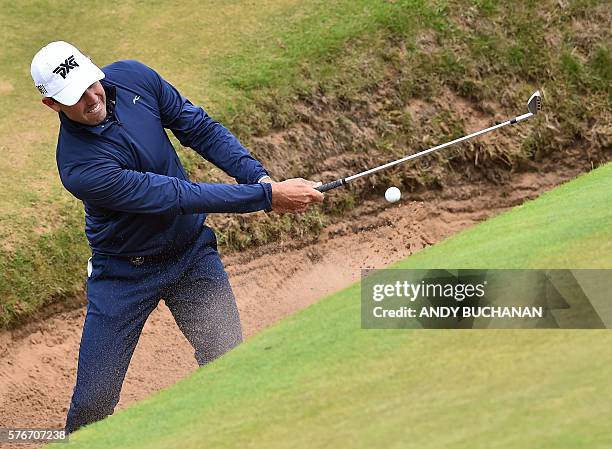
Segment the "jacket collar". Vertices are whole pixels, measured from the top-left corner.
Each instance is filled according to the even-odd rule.
[[[106,101],[107,115],[105,120],[101,123],[97,125],[88,125],[76,122],[70,119],[61,111],[58,113],[61,125],[71,132],[90,132],[96,134],[100,134],[107,129],[110,121],[114,118],[116,99],[116,87],[105,83],[101,82],[106,94]]]

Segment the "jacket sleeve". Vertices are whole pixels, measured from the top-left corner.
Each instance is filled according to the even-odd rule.
[[[159,74],[147,67],[151,84],[157,95],[162,125],[171,130],[183,146],[191,147],[203,157],[243,184],[257,183],[262,177],[269,176],[267,172],[259,161],[252,157],[248,150],[242,146],[238,139],[220,123],[212,119],[201,107],[195,106],[187,99],[180,94],[176,88],[162,78]]]
[[[148,172],[144,173],[123,168],[117,163],[109,159],[100,160],[75,166],[60,173],[63,185],[77,198],[105,208],[129,213],[148,214],[171,214],[175,215],[197,213],[224,212],[245,213],[271,208],[271,185],[267,184],[238,185],[195,183],[171,177]]]

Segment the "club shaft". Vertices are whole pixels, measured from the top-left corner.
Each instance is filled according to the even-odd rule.
[[[463,142],[511,124],[517,123],[529,118],[534,115],[529,112],[493,126],[473,133],[451,141],[422,151],[405,157],[388,163],[359,173],[345,178],[343,180],[343,184],[347,183],[364,176],[392,167],[401,163],[421,157],[425,155],[453,145],[459,143]]]

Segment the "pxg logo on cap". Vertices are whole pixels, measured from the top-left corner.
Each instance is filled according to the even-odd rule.
[[[64,80],[71,69],[80,66],[76,62],[73,54],[70,57],[66,59],[64,63],[62,63],[57,67],[53,70],[53,73],[59,74]]]
[[[97,81],[104,78],[104,73],[75,47],[67,42],[57,41],[50,43],[37,52],[32,61],[31,68],[31,74],[37,89],[44,97],[50,97],[67,106],[71,106],[77,103],[87,88]]]

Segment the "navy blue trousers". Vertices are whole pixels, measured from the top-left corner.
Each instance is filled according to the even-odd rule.
[[[79,352],[77,378],[66,422],[66,431],[70,433],[82,426],[102,419],[112,413],[119,400],[122,386],[131,358],[146,320],[163,297],[179,328],[194,348],[197,363],[201,366],[225,353],[242,341],[240,321],[234,295],[217,250],[215,234],[211,229],[204,226],[200,235],[194,243],[178,256],[165,260],[153,260],[145,258],[122,258],[93,254],[91,261],[91,272],[87,281],[87,310]]]

